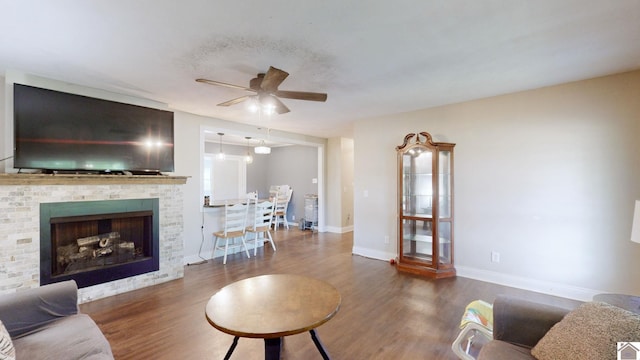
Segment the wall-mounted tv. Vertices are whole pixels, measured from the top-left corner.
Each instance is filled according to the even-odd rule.
[[[117,102],[19,84],[14,84],[14,168],[38,169],[50,171],[123,172],[145,173],[174,172],[174,112]]]

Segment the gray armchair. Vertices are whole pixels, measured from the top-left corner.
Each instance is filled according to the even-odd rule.
[[[493,340],[483,346],[478,356],[478,360],[504,360],[535,359],[531,354],[531,350],[545,334],[571,310],[506,296],[498,296],[493,305]]]
[[[18,359],[83,359],[92,360],[113,359],[111,348],[107,340],[97,325],[88,315],[79,313],[77,302],[77,285],[73,280],[46,285],[12,294],[0,296],[0,319],[10,334]]]

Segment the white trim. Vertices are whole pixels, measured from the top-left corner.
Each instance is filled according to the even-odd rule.
[[[383,261],[390,261],[388,260],[396,257],[396,253],[390,253],[382,251],[372,250],[368,248],[358,247],[354,246],[352,249],[352,254]]]
[[[332,226],[326,225],[324,229],[324,232],[335,233],[342,233],[341,228],[339,227]]]
[[[216,250],[214,254],[214,258],[211,257],[211,249],[207,250],[203,250],[201,254],[202,258],[196,254],[194,255],[188,255],[183,257],[183,265],[187,265],[191,264],[196,265],[204,259],[208,261],[213,259],[220,258],[224,256],[224,250]],[[241,247],[232,247],[230,244],[227,254],[229,255],[241,252],[245,250]],[[258,242],[258,248],[262,248],[263,244],[262,242]],[[248,249],[252,255],[253,246]],[[212,243],[215,240],[211,239]]]
[[[185,265],[194,264],[194,265],[198,263],[203,260],[197,255],[189,255],[183,257],[183,264]],[[207,261],[211,259],[211,253],[212,252],[208,251],[204,254],[202,254],[203,258],[205,258]]]
[[[530,291],[571,299],[582,301],[591,301],[594,295],[605,292],[606,291],[578,287],[559,283],[538,280],[491,271],[484,270],[461,266],[456,266],[457,276],[501,285]],[[392,258],[396,257],[396,253],[390,253],[354,246],[352,250],[352,254],[383,261],[387,261]]]
[[[317,228],[325,230],[326,224],[325,213],[328,209],[325,209],[325,167],[324,169],[325,164],[326,144],[321,144],[317,146],[318,168],[317,172],[318,172],[317,178],[318,180],[317,184],[318,198],[318,211]]]
[[[529,278],[500,273],[498,272],[477,269],[461,266],[456,266],[457,274],[459,276],[468,278],[531,291],[538,292],[550,295],[582,301],[591,301],[594,295],[605,292],[606,291],[578,287],[554,282],[537,280]]]
[[[342,227],[330,226],[326,226],[325,229],[326,232],[334,233],[338,233],[340,234],[354,231],[353,225],[349,225],[351,226]]]

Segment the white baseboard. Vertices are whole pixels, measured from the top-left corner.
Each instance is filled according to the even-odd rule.
[[[194,265],[204,260],[197,255],[188,255],[183,258],[183,264],[186,265]],[[210,255],[210,251],[206,256],[202,256],[207,260],[211,259]]]
[[[591,301],[594,295],[607,291],[584,288],[563,284],[533,279],[490,271],[461,266],[456,266],[457,276],[464,277],[477,280],[545,294],[555,296],[582,301]],[[391,253],[373,250],[367,248],[353,247],[352,252],[354,255],[358,255],[378,260],[387,261],[392,258],[396,257],[396,253]]]
[[[366,248],[356,247],[354,246],[352,250],[352,254],[383,261],[388,261],[392,258],[396,257],[396,253],[390,253],[381,251],[373,250]]]
[[[516,288],[572,299],[582,301],[591,301],[594,295],[606,292],[606,291],[585,288],[547,281],[539,280],[484,270],[460,266],[456,266],[457,274],[459,276]]]
[[[212,259],[211,254],[211,248],[206,251],[202,251],[201,258],[198,254],[186,255],[183,258],[183,265],[194,265],[202,262],[203,258],[208,261]],[[229,255],[244,251],[243,247],[230,247],[228,254]],[[224,252],[221,250],[216,250],[214,257],[216,258],[220,258],[224,256]],[[249,243],[248,248],[251,255],[253,255],[253,245]],[[261,242],[258,243],[258,248],[262,247],[264,244]]]
[[[349,225],[351,226],[342,227],[328,226],[325,227],[325,231],[328,232],[333,233],[337,233],[341,234],[343,233],[352,232],[353,230],[353,225]]]

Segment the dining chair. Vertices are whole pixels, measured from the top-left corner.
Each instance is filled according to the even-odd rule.
[[[226,264],[228,250],[230,246],[229,241],[235,238],[241,238],[241,244],[232,244],[231,247],[238,247],[242,246],[248,258],[250,257],[245,240],[245,228],[247,215],[249,207],[247,204],[233,204],[226,203],[224,208],[225,210],[224,229],[213,233],[215,240],[212,256],[213,259],[216,250],[224,250],[223,264]],[[218,245],[221,238],[225,240],[224,245]]]
[[[278,193],[279,189],[281,185],[271,185],[269,191],[269,200],[273,202]]]
[[[286,229],[289,229],[287,218],[287,211],[288,207],[292,194],[292,189],[288,186],[285,188],[281,188],[281,192],[279,190],[274,203],[274,211],[273,215],[274,229],[277,231],[281,220]]]
[[[286,194],[286,192],[292,188],[288,185],[271,185],[270,189],[269,190],[269,200],[274,203],[275,198],[279,195]]]
[[[270,242],[274,251],[276,251],[276,247],[270,232],[271,225],[273,214],[274,204],[269,201],[258,202],[257,194],[254,198],[249,198],[249,205],[253,204],[254,212],[248,218],[249,225],[245,229],[245,241],[248,243],[254,242],[254,256],[256,256],[259,239],[259,235],[262,234],[261,240],[265,242]],[[248,239],[248,234],[250,233],[254,234],[254,239]]]

